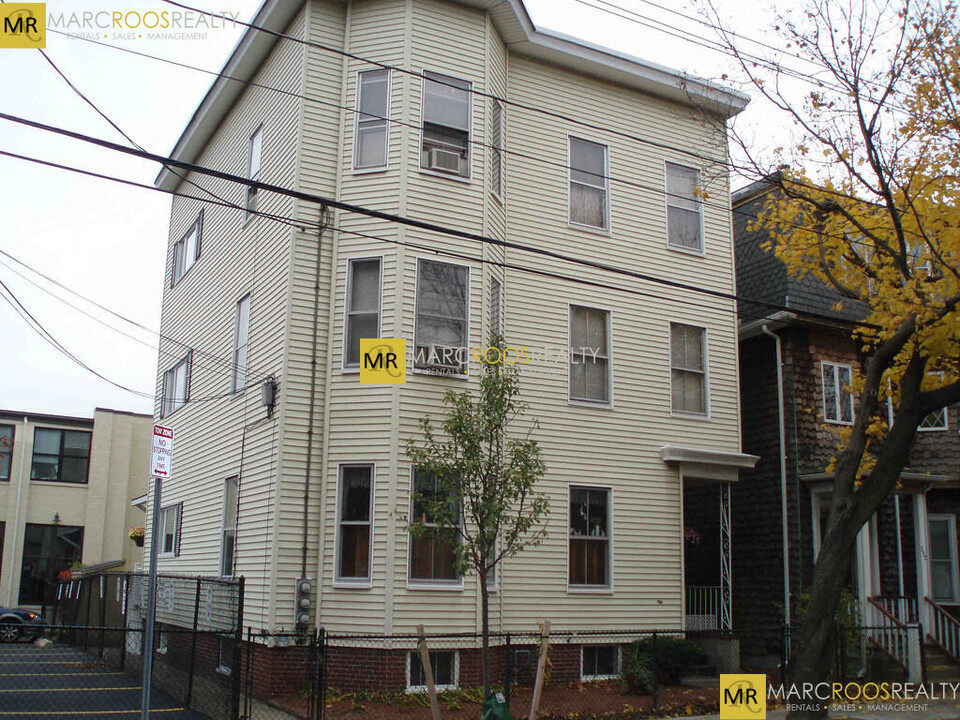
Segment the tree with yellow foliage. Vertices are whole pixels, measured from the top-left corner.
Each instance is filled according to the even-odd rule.
[[[896,487],[920,422],[930,413],[960,401],[960,97],[960,34],[956,7],[905,2],[898,7],[866,0],[810,0],[800,17],[783,16],[779,29],[786,47],[816,65],[801,100],[795,95],[796,83],[785,77],[778,65],[769,70],[739,51],[737,35],[720,30],[757,93],[775,105],[794,126],[797,140],[791,149],[779,149],[773,163],[782,169],[768,177],[778,186],[753,225],[770,232],[776,253],[794,277],[811,274],[836,289],[846,301],[861,301],[868,315],[854,333],[868,357],[851,388],[859,400],[854,424],[841,439],[833,464],[834,492],[825,535],[814,569],[809,606],[799,639],[795,683],[826,680],[833,622],[858,532]],[[792,712],[790,718],[826,717],[826,708],[818,712]],[[887,396],[893,408],[893,424],[888,427]]]

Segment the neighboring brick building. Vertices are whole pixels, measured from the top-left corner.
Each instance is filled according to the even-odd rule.
[[[865,307],[849,302],[837,310],[838,293],[814,278],[793,279],[773,253],[760,249],[768,234],[747,229],[773,187],[762,180],[733,194],[734,226],[738,293],[743,297],[783,306],[783,311],[771,312],[766,305],[740,303],[740,360],[743,451],[762,457],[754,470],[744,472],[734,490],[733,511],[734,609],[745,664],[775,664],[780,658],[785,607],[783,549],[782,486],[786,491],[790,602],[794,621],[810,582],[822,524],[828,514],[832,477],[825,472],[837,446],[837,431],[853,422],[855,400],[844,388],[851,373],[864,359],[852,332],[855,321],[865,316]],[[870,598],[888,608],[898,607],[906,620],[920,619],[929,630],[932,609],[923,599],[930,595],[940,606],[960,606],[960,576],[958,572],[957,515],[960,510],[960,408],[952,406],[927,418],[916,439],[897,496],[889,498],[859,536],[857,556],[851,569],[850,588],[859,599],[865,623],[878,611]],[[781,479],[776,340],[766,332],[774,333],[781,344],[785,464]],[[917,566],[916,558],[930,552],[934,560]],[[900,604],[891,602],[894,597],[908,598]]]

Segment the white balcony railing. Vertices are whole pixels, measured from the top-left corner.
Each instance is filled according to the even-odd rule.
[[[714,631],[720,628],[720,615],[722,592],[721,586],[686,586],[685,631]]]

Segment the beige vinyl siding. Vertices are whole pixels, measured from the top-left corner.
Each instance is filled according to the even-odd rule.
[[[201,207],[205,210],[200,259],[172,290],[167,276],[161,323],[163,335],[193,349],[190,401],[160,422],[176,429],[173,477],[164,483],[162,507],[183,501],[181,556],[160,560],[159,570],[215,576],[219,568],[223,479],[241,473],[236,573],[260,575],[264,557],[275,556],[273,526],[260,520],[263,512],[276,521],[278,463],[245,462],[278,446],[276,425],[282,421],[285,397],[281,389],[275,419],[244,434],[244,426],[263,419],[266,413],[260,405],[259,386],[268,375],[275,376],[283,389],[282,361],[291,237],[290,227],[256,216],[244,225],[243,210],[205,204],[193,199],[176,197],[172,205],[170,243],[176,242]],[[290,188],[296,184],[295,161],[300,104],[298,98],[250,85],[240,97],[196,161],[201,165],[245,176],[249,136],[263,124],[262,181]],[[301,93],[302,48],[286,41],[275,46],[253,81],[295,93]],[[247,388],[237,396],[230,393],[231,364],[237,299],[250,292],[251,299]],[[244,622],[257,627],[270,623],[267,588],[272,584],[270,575],[250,582]],[[232,183],[190,174],[188,179],[242,206],[246,190]],[[295,205],[288,197],[262,192],[258,194],[258,210],[291,217]],[[183,346],[162,339],[157,390],[159,414],[163,372],[185,353]],[[302,11],[286,31],[302,37],[305,19]],[[177,190],[198,197],[207,197],[194,186],[182,182]]]

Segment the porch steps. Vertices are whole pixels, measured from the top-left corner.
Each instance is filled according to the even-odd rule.
[[[960,681],[960,666],[936,644],[926,643],[924,648],[925,656],[927,681],[932,683]]]

